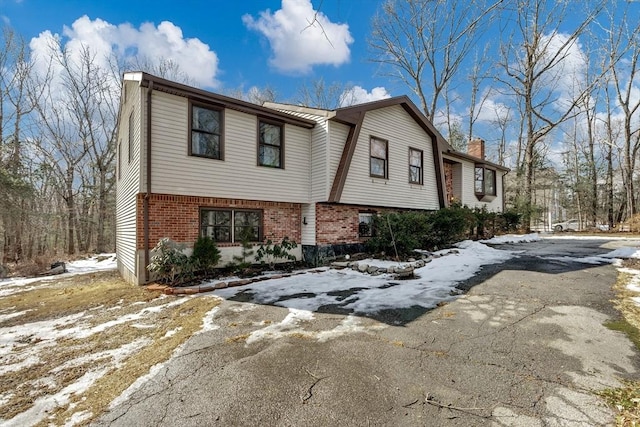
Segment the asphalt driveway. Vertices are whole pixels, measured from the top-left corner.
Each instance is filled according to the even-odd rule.
[[[579,258],[605,253],[619,243],[546,240],[504,248],[526,252],[499,265],[488,266],[459,287],[470,290],[465,295],[398,325],[371,317],[318,312],[226,300],[213,317],[219,328],[193,337],[170,363],[158,369],[154,376],[105,414],[96,425],[123,426],[200,426],[204,425],[353,426],[383,425],[434,426],[581,426],[610,425],[614,414],[593,394],[594,390],[618,386],[621,378],[638,378],[639,360],[635,348],[625,336],[602,325],[617,315],[610,302],[617,273],[613,266],[574,262]]]

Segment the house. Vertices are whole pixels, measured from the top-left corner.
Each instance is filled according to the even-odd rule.
[[[119,270],[125,279],[138,284],[150,281],[147,269],[152,248],[165,236],[190,247],[200,234],[214,237],[221,251],[223,265],[240,253],[242,238],[258,243],[268,239],[279,241],[285,236],[299,243],[293,254],[299,259],[311,259],[358,248],[372,233],[370,223],[374,213],[396,210],[436,210],[456,200],[470,206],[484,206],[493,211],[503,210],[502,181],[508,169],[484,160],[484,142],[477,140],[470,144],[473,150],[470,155],[455,151],[410,100],[404,96],[329,111],[274,103],[261,106],[195,88],[141,72],[124,74],[117,147],[116,245]]]

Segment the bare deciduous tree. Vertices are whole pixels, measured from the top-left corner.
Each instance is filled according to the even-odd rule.
[[[397,78],[415,93],[427,118],[433,121],[438,108],[442,107],[443,93],[458,74],[465,60],[478,42],[478,38],[503,0],[489,2],[482,0],[472,0],[465,2],[453,0],[388,0],[383,6],[383,11],[375,17],[372,23],[372,34],[369,44],[374,53],[374,61],[384,66],[387,75]]]
[[[349,90],[353,87],[349,84],[345,84],[337,82],[327,84],[322,77],[299,86],[294,102],[305,106],[323,109],[332,110],[347,105],[353,104],[353,100],[344,98],[345,94],[349,95]]]
[[[515,98],[522,114],[520,120],[523,126],[522,143],[523,150],[522,165],[522,202],[527,222],[532,208],[532,196],[534,185],[534,172],[539,148],[550,134],[562,123],[572,116],[584,96],[590,92],[591,87],[576,87],[567,82],[567,75],[570,81],[576,75],[570,75],[572,63],[569,59],[577,59],[571,55],[579,54],[578,39],[602,9],[601,5],[586,5],[562,1],[546,0],[517,0],[512,15],[515,22],[514,31],[502,41],[501,47],[502,59],[500,64],[504,72],[504,76],[499,78],[500,83],[507,87]],[[568,32],[562,32],[563,25],[568,18],[581,17],[573,29]]]
[[[261,88],[252,85],[246,93],[241,86],[237,88],[224,91],[227,96],[245,100],[258,105],[262,105],[266,102],[276,102],[277,94],[275,88],[268,86]]]
[[[611,71],[611,81],[619,110],[622,116],[622,136],[623,154],[622,173],[625,190],[626,214],[629,219],[636,211],[636,198],[633,179],[636,166],[636,161],[640,148],[640,125],[638,121],[638,113],[640,109],[640,99],[637,95],[637,79],[640,74],[640,25],[635,18],[629,16],[629,8],[627,7],[621,16],[616,17],[612,12],[611,16],[608,44],[609,59],[608,64]]]
[[[23,159],[24,123],[26,117],[34,110],[34,104],[27,95],[27,85],[31,76],[32,67],[26,42],[9,27],[2,27],[2,48],[0,52],[0,166],[2,177],[0,184],[0,192],[4,207],[0,213],[0,217],[3,242],[0,255],[0,262],[6,258],[19,261],[23,256],[23,235],[30,217],[28,208],[30,207],[32,192],[28,182]]]
[[[90,231],[96,230],[100,246],[104,249],[104,230],[100,230],[93,224],[80,224],[79,219],[89,222],[94,219],[93,212],[97,212],[96,217],[99,226],[104,227],[107,199],[115,154],[116,99],[111,77],[97,65],[95,55],[87,46],[76,52],[71,52],[63,48],[58,40],[53,40],[50,47],[51,59],[48,78],[39,82],[39,87],[46,87],[47,91],[37,104],[39,119],[39,137],[34,139],[43,161],[50,165],[57,184],[57,189],[66,206],[67,254],[74,254],[77,249],[86,253],[91,240]]]

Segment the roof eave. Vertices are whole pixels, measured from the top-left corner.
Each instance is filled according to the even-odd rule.
[[[501,170],[508,173],[510,169],[506,167],[487,160],[483,159],[461,152],[451,149],[442,152],[446,155],[459,158],[466,160],[472,161],[477,164],[481,164],[489,166],[493,168]]]
[[[213,103],[234,110],[263,117],[281,121],[305,128],[310,129],[316,125],[315,121],[307,119],[238,99],[229,97],[165,79],[143,72],[137,72],[133,73],[126,73],[134,77],[139,77],[141,86],[148,87],[149,82],[153,82],[153,89],[193,99]]]

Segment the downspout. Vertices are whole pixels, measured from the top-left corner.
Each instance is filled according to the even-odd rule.
[[[502,199],[502,211],[504,214],[506,206],[505,193],[505,177],[508,172],[503,174],[502,175],[502,179],[501,177],[502,183],[501,193]]]
[[[149,202],[151,191],[151,111],[153,84],[153,80],[149,80],[148,91],[147,90],[146,121],[146,192],[143,200],[144,244],[144,257],[145,283],[149,283],[149,272],[147,268],[150,262],[149,244],[150,240],[149,225]]]

